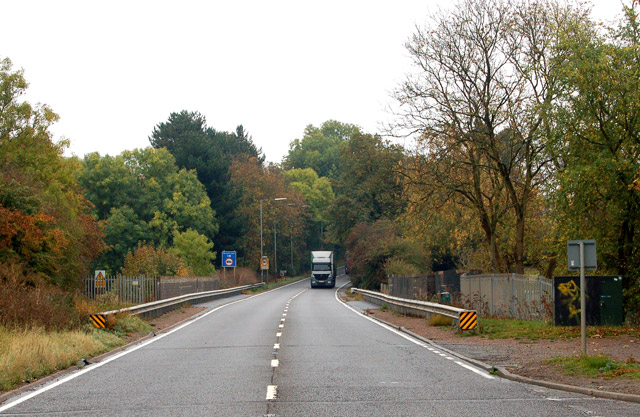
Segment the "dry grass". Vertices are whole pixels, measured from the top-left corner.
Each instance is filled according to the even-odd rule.
[[[444,316],[439,314],[435,314],[430,317],[427,321],[430,326],[452,326],[452,319],[449,317]]]
[[[235,277],[234,275],[234,271],[230,270],[224,272],[220,271],[218,272],[218,276],[220,284],[220,288],[229,288],[237,286],[247,285],[254,284],[260,282],[259,276],[255,271],[248,268],[235,268]]]
[[[82,358],[89,358],[124,344],[124,340],[114,334],[104,331],[90,330],[46,331],[42,327],[19,330],[0,327],[0,390],[7,390],[15,388],[21,384],[76,364]]]

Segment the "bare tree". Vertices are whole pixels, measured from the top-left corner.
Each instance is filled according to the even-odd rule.
[[[579,12],[568,5],[561,6],[553,1],[545,2],[521,0],[463,0],[447,13],[441,11],[431,17],[431,26],[418,29],[406,46],[420,72],[410,75],[394,95],[401,105],[396,129],[419,134],[421,148],[427,158],[433,161],[442,160],[442,156],[455,152],[458,160],[448,162],[466,167],[471,183],[483,183],[483,191],[471,193],[459,186],[460,176],[447,176],[447,172],[437,172],[438,164],[425,165],[438,178],[439,186],[461,195],[475,205],[489,245],[495,237],[485,214],[494,200],[505,197],[515,221],[513,256],[516,272],[523,273],[526,221],[531,200],[548,173],[549,159],[545,151],[548,118],[546,108],[551,105],[555,95],[555,81],[550,75],[553,49],[563,25],[573,20],[584,18],[588,10]],[[481,209],[477,203],[482,195],[486,207]],[[500,269],[497,258],[492,268]],[[503,213],[498,207],[494,214]]]

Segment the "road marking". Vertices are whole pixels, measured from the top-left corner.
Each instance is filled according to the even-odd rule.
[[[479,370],[464,363],[459,361],[454,361],[454,363],[458,364],[458,365],[467,369],[487,379],[495,379],[494,377],[488,374],[487,374],[483,371]]]
[[[272,359],[271,362],[271,367],[275,367],[274,368],[279,366],[279,360],[277,359]]]
[[[221,309],[237,303],[243,302],[284,288],[299,283],[299,280],[290,284],[285,285],[269,291],[264,292],[245,298],[227,303],[217,307],[165,333],[160,334],[147,341],[120,352],[99,362],[87,366],[82,369],[67,376],[59,380],[34,391],[29,394],[19,398],[0,407],[0,412],[3,412],[39,395],[89,372],[99,368],[113,361],[158,341],[196,322]]]
[[[276,334],[277,339],[278,338],[282,336],[282,334],[283,333],[279,332],[277,333]]]
[[[285,313],[281,314],[285,317],[288,315]]]
[[[280,344],[279,343],[275,343],[273,348],[275,349],[279,349],[280,348]]]
[[[277,386],[275,385],[268,385],[267,389],[266,400],[275,400],[277,395]]]
[[[345,286],[349,284],[349,281],[335,290],[334,296],[337,301],[342,305],[355,313],[359,316],[376,324],[419,346],[429,349],[429,346],[422,342],[391,327],[360,313],[360,312],[346,303],[341,301],[338,296],[338,292]],[[456,364],[477,374],[487,379],[496,379],[484,371],[482,371],[459,361],[455,361]],[[439,351],[431,350],[435,353],[440,353]]]
[[[280,324],[279,327],[281,329],[285,326],[282,324]]]

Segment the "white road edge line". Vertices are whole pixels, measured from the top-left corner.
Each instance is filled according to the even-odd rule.
[[[56,387],[72,380],[82,375],[98,368],[150,344],[162,339],[167,336],[184,328],[221,309],[234,304],[252,299],[263,295],[269,292],[274,291],[299,283],[298,281],[261,293],[245,298],[224,304],[185,323],[165,333],[160,334],[149,340],[138,345],[136,345],[119,353],[107,358],[102,361],[88,366],[59,380],[34,391],[29,394],[8,403],[0,407],[0,412],[5,411]]]
[[[275,385],[268,385],[267,388],[266,400],[275,400],[277,395],[277,386]]]
[[[354,312],[359,316],[368,320],[375,324],[388,330],[421,347],[429,348],[426,344],[403,333],[395,329],[369,317],[360,313],[360,312],[346,303],[341,301],[338,296],[338,292],[345,286],[349,284],[349,281],[341,286],[335,291],[334,296],[337,301],[346,308]],[[488,374],[481,370],[477,369],[462,362],[458,361],[453,362],[487,379],[496,379],[493,376]],[[434,353],[439,353],[441,352],[434,351]]]

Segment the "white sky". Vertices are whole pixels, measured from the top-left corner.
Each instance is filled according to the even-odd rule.
[[[236,0],[214,1],[66,1],[5,0],[1,2],[0,58],[10,57],[16,69],[23,68],[29,85],[28,101],[47,103],[62,118],[52,129],[57,138],[66,137],[72,142],[67,154],[83,155],[95,151],[116,155],[124,150],[149,146],[148,138],[154,126],[167,120],[170,113],[183,110],[200,111],[215,130],[233,131],[242,123],[269,161],[280,162],[293,139],[302,137],[305,125],[318,125],[329,119],[360,125],[366,132],[377,133],[381,123],[390,117],[384,109],[393,102],[389,94],[412,68],[404,46],[417,24],[422,26],[430,13],[451,3],[445,0],[293,1]],[[621,10],[619,0],[594,0],[594,15],[600,19],[610,19]]]

